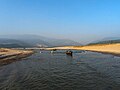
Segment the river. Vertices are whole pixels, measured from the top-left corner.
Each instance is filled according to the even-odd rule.
[[[104,54],[92,52],[85,52],[81,53],[77,52],[77,54],[74,50],[74,53],[72,57],[62,53],[64,51],[58,51],[58,53],[54,53],[52,54],[48,51],[42,51],[40,54],[38,50],[38,52],[34,54],[33,55],[23,59],[24,60],[14,62],[10,64],[2,66],[0,66],[0,90],[120,90],[120,57],[115,56],[107,54]]]

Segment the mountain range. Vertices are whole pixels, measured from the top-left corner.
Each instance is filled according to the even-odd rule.
[[[61,46],[80,46],[83,44],[73,41],[74,40],[64,39],[58,39],[45,37],[37,35],[0,35],[0,48],[4,47],[5,48],[24,48],[39,47],[46,47]],[[88,45],[99,44],[105,44],[116,43],[120,43],[120,37],[106,37],[108,38],[104,38],[100,40],[98,40],[88,44]]]
[[[45,37],[36,35],[0,35],[0,47],[13,48],[19,48],[34,47],[47,47],[60,46],[64,46],[73,45],[71,46],[81,45],[81,44],[72,40],[66,39],[57,39]]]
[[[109,44],[116,43],[120,43],[120,37],[106,37],[108,38],[104,38],[101,40],[96,41],[88,44],[88,45],[99,44]]]

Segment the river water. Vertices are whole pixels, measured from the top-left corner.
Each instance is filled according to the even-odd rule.
[[[74,53],[72,57],[67,55],[63,53],[56,53],[52,54],[48,51],[42,51],[42,53],[39,53],[39,50],[38,52],[29,57],[26,58],[20,61],[17,61],[10,64],[4,66],[0,66],[0,90],[120,90],[120,57],[104,54],[92,52]],[[62,51],[57,51],[60,52]]]

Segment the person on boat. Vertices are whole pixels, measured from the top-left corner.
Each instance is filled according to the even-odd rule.
[[[71,50],[67,50],[66,53],[68,55],[72,55],[73,52]]]

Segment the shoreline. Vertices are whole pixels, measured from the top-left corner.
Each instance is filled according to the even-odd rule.
[[[86,50],[87,51],[99,53],[108,55],[106,54],[111,55],[112,55],[120,57],[120,54],[117,53],[107,52],[98,51]]]
[[[29,56],[33,54],[35,52],[28,50],[30,51],[26,50],[22,50],[12,49],[1,48],[3,49],[0,49],[0,66],[4,65],[17,61],[21,60],[21,59]]]
[[[43,50],[55,50],[53,49],[62,50],[70,50],[68,49],[73,50],[84,50],[94,52],[105,54],[110,54],[115,56],[119,56],[120,58],[120,43],[116,43],[118,44],[108,44],[94,45],[80,46],[64,46],[60,47],[46,48]],[[31,50],[22,50],[14,49],[0,48],[0,66],[3,65],[4,65],[17,61],[21,60],[21,59],[29,56],[33,54],[35,52]]]
[[[115,43],[117,44],[102,44],[96,45],[92,45],[88,46],[90,45],[81,47],[81,49],[88,50],[89,51],[101,53],[106,54],[111,54],[116,56],[120,56],[120,43]]]
[[[47,48],[48,50],[57,49],[57,50],[61,49],[65,50],[69,49],[74,50],[84,50],[88,51],[101,53],[106,54],[111,54],[117,56],[119,56],[120,58],[120,43],[115,43],[117,44],[99,44],[93,45],[79,46],[69,46],[57,47],[51,48]]]

